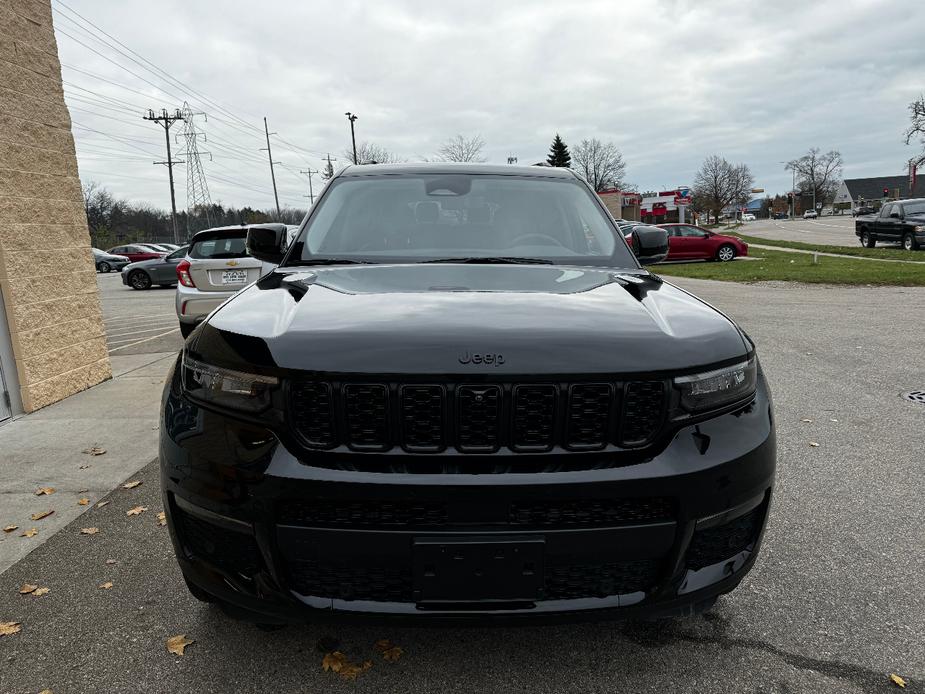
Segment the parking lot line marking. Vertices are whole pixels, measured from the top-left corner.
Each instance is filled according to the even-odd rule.
[[[179,327],[178,327],[163,333],[140,340],[108,350],[108,353],[110,353],[150,341],[171,334],[175,332],[179,332]]]
[[[157,331],[158,330],[162,330],[172,324],[174,321],[166,322],[166,321],[154,327],[146,329],[107,334],[107,339],[110,338],[121,337],[127,335],[131,335]]]
[[[104,318],[104,322],[114,322],[127,323],[136,322],[165,317],[175,317],[175,313],[168,313],[166,314],[156,314],[148,316],[135,314],[132,316],[128,316],[113,318]]]

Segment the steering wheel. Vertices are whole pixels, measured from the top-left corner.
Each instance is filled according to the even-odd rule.
[[[566,247],[562,242],[555,238],[546,234],[531,232],[519,236],[512,240],[508,247],[517,246],[522,240],[529,239],[537,239],[549,242],[549,243],[539,245],[554,245],[564,248]]]

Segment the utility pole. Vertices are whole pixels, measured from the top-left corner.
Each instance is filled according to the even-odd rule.
[[[353,162],[355,165],[358,163],[357,158],[357,154],[356,145],[354,124],[358,117],[358,116],[349,112],[345,113],[350,123],[351,133],[353,153]]]
[[[275,179],[274,164],[271,151],[267,121],[266,117],[264,117],[266,139],[267,143],[267,148],[273,186],[276,208],[278,217],[281,216],[277,190]]]
[[[154,111],[149,109],[148,114],[142,119],[154,122],[164,128],[167,148],[167,161],[161,162],[154,162],[155,164],[166,165],[168,169],[171,201],[173,234],[175,243],[179,242],[177,223],[177,215],[175,197],[173,171],[173,165],[179,163],[184,163],[182,160],[176,161],[172,159],[169,131],[170,127],[178,120],[184,120],[181,113],[178,108],[174,114],[168,114],[167,109],[162,109],[161,115],[155,116]]]
[[[310,200],[310,204],[314,204],[313,203],[312,176],[320,171],[316,170],[313,170],[309,168],[308,170],[300,170],[300,174],[304,174],[308,175],[309,183],[310,195],[309,193]]]

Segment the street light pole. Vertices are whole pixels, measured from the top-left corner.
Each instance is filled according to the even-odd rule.
[[[795,216],[795,179],[796,171],[794,167],[790,167],[792,172],[792,182],[790,198],[790,219],[793,220]],[[782,161],[778,163],[783,163],[789,167],[790,162],[784,162]]]
[[[358,119],[357,115],[350,112],[345,113],[350,123],[352,144],[353,154],[353,162],[356,166],[357,162],[357,155],[355,135],[354,122]]]

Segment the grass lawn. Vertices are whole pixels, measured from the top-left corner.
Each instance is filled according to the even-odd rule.
[[[835,253],[854,256],[902,260],[925,261],[925,252],[919,251],[907,251],[897,248],[878,248],[870,249],[859,246],[837,246],[767,239],[732,232],[728,235],[737,236],[747,243],[812,251]]]
[[[925,264],[879,263],[853,259],[819,256],[817,264],[813,265],[813,255],[791,253],[756,249],[755,254],[760,260],[737,260],[725,263],[711,262],[672,264],[650,266],[651,271],[661,275],[741,282],[750,282],[776,280],[831,284],[925,286]],[[918,255],[925,261],[925,252]]]

